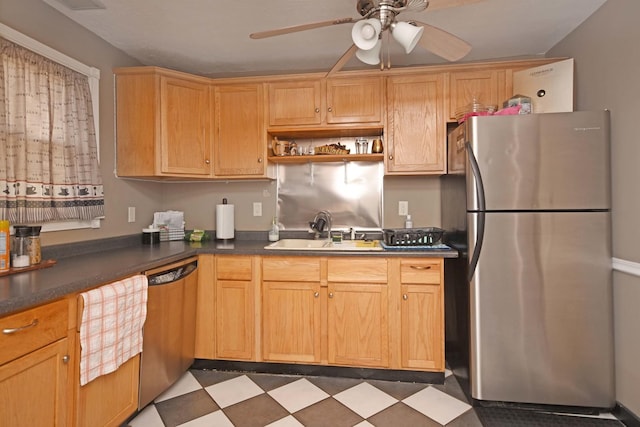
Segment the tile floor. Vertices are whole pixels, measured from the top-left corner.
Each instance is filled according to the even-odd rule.
[[[124,425],[135,427],[158,427],[173,426],[196,427],[235,427],[264,426],[276,427],[313,426],[331,427],[354,426],[391,426],[395,427],[438,426],[468,427],[525,425],[530,426],[557,425],[574,425],[623,426],[609,413],[590,418],[561,415],[559,423],[538,420],[534,423],[515,421],[507,416],[499,415],[505,422],[488,421],[469,404],[455,377],[448,372],[443,385],[437,385],[343,378],[317,377],[200,370],[190,370],[173,386]]]

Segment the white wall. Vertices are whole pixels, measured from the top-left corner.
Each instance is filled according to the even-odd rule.
[[[640,143],[636,126],[640,119],[640,48],[640,27],[637,22],[640,12],[640,0],[609,0],[593,15],[549,52],[548,56],[574,56],[576,69],[576,105],[579,110],[611,109],[612,139],[612,174],[613,250],[615,258],[630,262],[632,273],[614,272],[614,307],[616,370],[616,393],[617,401],[640,418],[640,342],[638,328],[640,324],[640,278],[634,274],[640,274],[640,228],[637,223],[640,216],[640,166]]]

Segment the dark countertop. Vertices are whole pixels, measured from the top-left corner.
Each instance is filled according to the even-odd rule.
[[[55,259],[56,263],[51,267],[0,277],[0,316],[41,304],[106,283],[114,281],[191,256],[201,254],[266,255],[291,256],[360,256],[375,257],[386,256],[455,258],[459,254],[454,250],[414,251],[297,251],[267,250],[263,248],[270,243],[265,239],[243,239],[238,237],[232,241],[214,241],[202,243],[192,243],[180,241],[161,242],[154,246],[143,246],[137,235],[76,244],[61,245],[48,249],[43,247],[43,260]]]

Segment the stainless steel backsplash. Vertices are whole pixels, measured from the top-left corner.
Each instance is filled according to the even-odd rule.
[[[384,166],[382,162],[371,162],[354,161],[339,163],[330,163],[314,162],[302,164],[279,164],[277,174],[277,213],[280,226],[285,230],[307,230],[316,213],[322,210],[330,211],[332,218],[332,230],[348,230],[351,226],[357,230],[379,230],[383,223],[383,180]]]

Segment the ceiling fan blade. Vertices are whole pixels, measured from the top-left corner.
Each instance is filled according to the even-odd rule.
[[[472,47],[469,43],[446,31],[422,22],[415,21],[416,24],[425,28],[419,43],[425,49],[449,61],[456,61],[464,57],[470,52]]]
[[[358,48],[355,44],[352,44],[350,48],[344,53],[332,68],[327,74],[326,77],[330,77],[333,74],[341,70],[343,66],[347,63],[356,52]]]
[[[254,33],[250,34],[250,38],[255,39],[260,39],[291,33],[303,31],[335,25],[354,23],[361,19],[347,18],[340,19],[336,19],[332,20],[299,25],[277,29]]]
[[[442,9],[463,6],[484,1],[486,0],[429,0],[429,4],[427,8],[428,11],[432,11]]]

